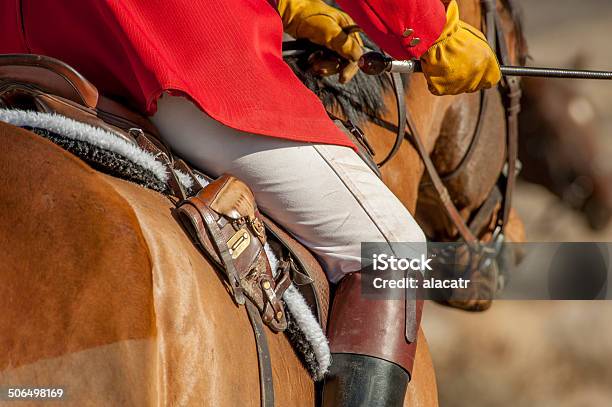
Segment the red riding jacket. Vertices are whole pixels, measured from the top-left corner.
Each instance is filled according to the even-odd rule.
[[[157,99],[165,90],[186,95],[210,116],[226,125],[243,131],[298,141],[347,145],[353,145],[329,120],[319,99],[299,81],[282,59],[281,46],[283,29],[281,20],[274,7],[266,0],[9,0],[1,0],[0,5],[0,53],[31,53],[51,56],[69,63],[96,85],[103,94],[128,103],[140,111],[150,115],[155,112]],[[418,57],[438,38],[445,22],[445,8],[440,0],[344,0],[338,2],[382,48],[397,58]]]

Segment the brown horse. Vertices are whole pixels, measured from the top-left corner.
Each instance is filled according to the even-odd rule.
[[[0,240],[3,250],[0,259],[0,350],[0,383],[11,386],[64,387],[68,404],[75,405],[254,405],[259,405],[259,382],[254,338],[245,311],[235,306],[211,264],[200,254],[172,216],[172,203],[157,193],[95,171],[55,145],[27,131],[0,123],[0,135],[6,148],[0,155],[0,210]],[[461,128],[472,126],[476,116],[467,107],[476,104],[474,95],[438,98],[430,95],[421,77],[414,77],[408,91],[411,109],[428,146],[433,151],[441,137],[454,131],[461,140]],[[284,335],[266,332],[271,352],[277,405],[315,405],[315,386]],[[423,172],[417,153],[405,142],[397,156],[384,169],[385,180],[412,212],[416,209],[419,184]],[[412,406],[436,406],[437,400],[435,377],[425,337],[421,331],[415,365],[405,404]],[[382,152],[392,145],[392,132],[371,125],[370,138],[376,150]],[[480,8],[475,0],[462,1],[463,17],[479,26]],[[503,116],[490,114],[487,133],[501,132]],[[480,183],[495,181],[484,172],[496,165],[490,164],[480,171]],[[512,25],[508,13],[503,20]],[[394,112],[384,118],[392,122]],[[459,124],[461,116],[469,123]]]
[[[573,84],[563,81],[553,81],[537,78],[530,78],[524,81],[523,89],[524,97],[523,111],[520,116],[520,157],[523,167],[521,175],[524,180],[544,186],[570,207],[582,213],[593,230],[601,230],[608,225],[612,216],[612,174],[601,171],[597,164],[597,117],[592,103],[584,96],[579,93]]]
[[[172,203],[159,194],[136,185],[96,172],[57,146],[29,132],[0,123],[0,135],[6,147],[0,157],[2,219],[0,223],[0,240],[3,245],[0,279],[0,305],[3,310],[0,325],[0,382],[13,386],[64,387],[71,405],[190,405],[202,403],[227,406],[259,404],[259,383],[255,344],[245,310],[235,306],[213,267],[197,250],[172,216]],[[285,336],[268,331],[278,405],[315,405],[315,386]],[[425,338],[421,332],[413,379],[406,400],[412,406],[436,406],[435,378]]]

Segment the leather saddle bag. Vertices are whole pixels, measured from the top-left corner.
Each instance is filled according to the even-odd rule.
[[[244,304],[246,300],[252,302],[260,312],[263,322],[275,331],[282,331],[287,328],[287,323],[282,296],[290,284],[289,270],[281,267],[278,276],[274,278],[264,247],[266,240],[265,227],[251,191],[245,183],[230,175],[223,175],[189,198],[179,203],[177,207],[178,216],[192,238],[209,257],[223,270],[230,286],[234,301],[238,304]]]

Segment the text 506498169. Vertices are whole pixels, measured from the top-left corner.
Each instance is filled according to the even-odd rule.
[[[41,400],[64,399],[66,392],[62,387],[12,387],[9,386],[1,388],[0,399],[7,401],[10,400],[19,400],[36,399]]]

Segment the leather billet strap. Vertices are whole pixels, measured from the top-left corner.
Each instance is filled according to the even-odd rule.
[[[260,384],[260,407],[274,407],[275,403],[272,369],[270,353],[269,347],[265,332],[260,315],[257,309],[250,300],[246,300],[246,306],[247,314],[253,330],[258,358],[258,364]]]
[[[153,156],[155,160],[164,166],[168,175],[166,183],[171,195],[179,199],[179,201],[187,198],[188,193],[179,178],[176,172],[176,168],[173,155],[167,149],[161,149],[151,136],[146,134],[141,128],[130,128],[128,134],[133,137],[138,146]]]
[[[204,187],[196,175],[193,169],[183,160],[179,158],[173,158],[173,168],[182,172],[188,175],[191,180],[193,185],[190,189],[190,195],[194,195],[200,192]]]

